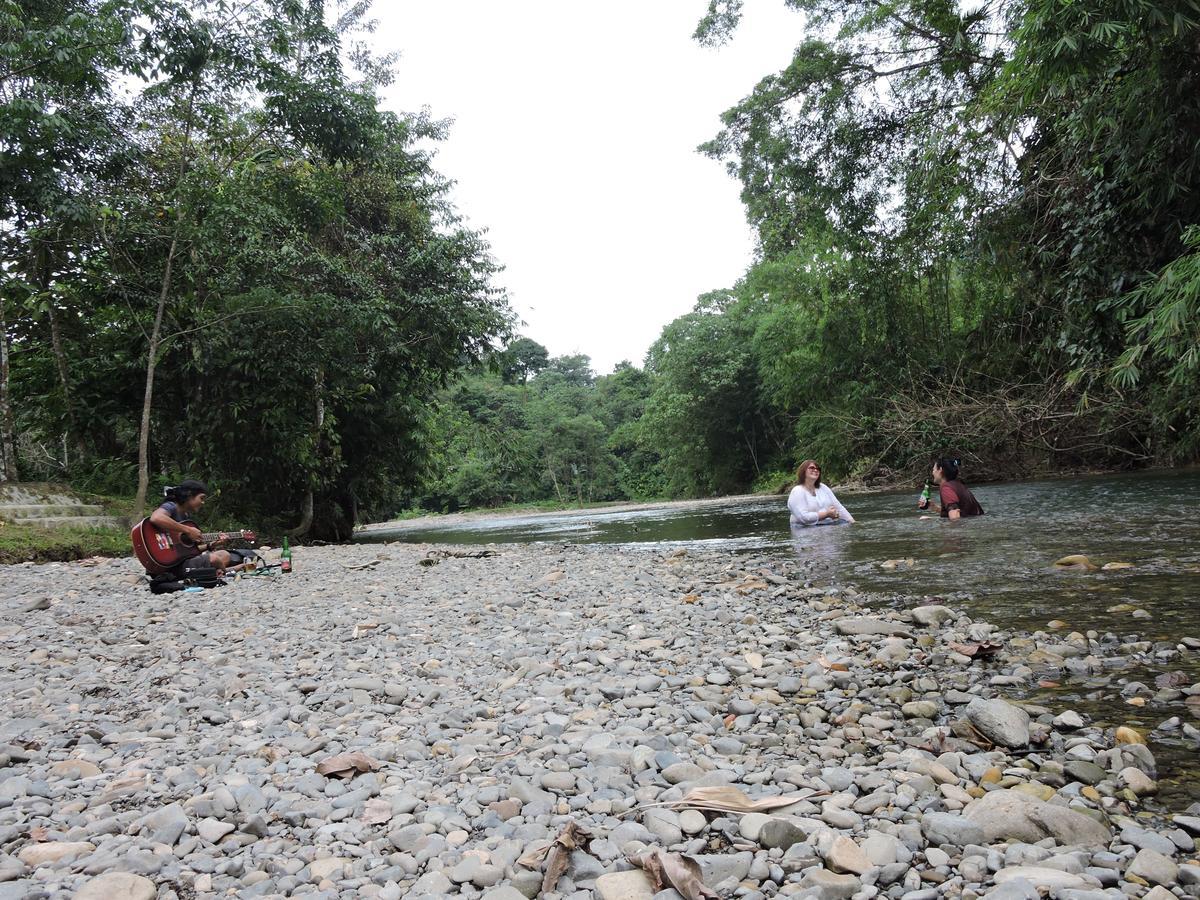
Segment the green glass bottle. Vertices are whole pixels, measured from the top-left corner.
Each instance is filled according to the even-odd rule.
[[[929,506],[931,498],[931,482],[926,480],[922,491],[919,497],[918,508],[921,509],[925,509]]]
[[[292,556],[287,537],[284,536],[280,557],[281,573],[288,573],[292,572]]]

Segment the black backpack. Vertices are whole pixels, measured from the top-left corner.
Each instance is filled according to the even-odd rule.
[[[217,569],[213,567],[198,567],[187,570],[183,575],[177,572],[169,572],[153,576],[149,578],[151,592],[155,594],[169,593],[183,590],[189,587],[196,586],[204,588],[214,588],[225,583],[222,579],[218,578]]]

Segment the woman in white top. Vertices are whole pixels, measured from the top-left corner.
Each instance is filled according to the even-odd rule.
[[[821,470],[816,461],[811,459],[803,462],[797,470],[797,485],[791,490],[788,500],[791,525],[819,525],[836,524],[840,522],[853,523],[854,519],[846,509],[838,500],[831,489],[821,483]]]

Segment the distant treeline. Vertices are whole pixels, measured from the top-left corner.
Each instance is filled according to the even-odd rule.
[[[380,111],[375,92],[391,78],[391,61],[368,52],[369,3],[199,0],[0,0],[0,473],[5,477],[64,479],[99,492],[147,495],[186,472],[221,488],[211,515],[255,519],[331,537],[404,506],[446,508],[553,499],[563,502],[708,494],[779,485],[800,456],[816,456],[832,476],[892,479],[917,473],[932,450],[954,449],[974,476],[1193,460],[1200,451],[1200,35],[1200,0],[1073,3],[1043,0],[948,4],[939,0],[786,0],[798,13],[795,58],[730,110],[703,152],[729,165],[758,238],[757,259],[736,285],[704,295],[693,311],[668,325],[643,363],[595,378],[585,356],[548,359],[543,347],[518,338],[485,241],[458,220],[424,141],[443,134],[438,122]],[[742,11],[740,0],[714,0],[695,37],[706,45],[732,38]]]

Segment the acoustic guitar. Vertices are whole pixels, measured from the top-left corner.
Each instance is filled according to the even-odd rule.
[[[147,517],[138,522],[131,530],[131,539],[135,555],[149,574],[156,575],[170,571],[183,562],[203,552],[202,546],[238,539],[254,542],[256,538],[255,532],[246,530],[227,532],[203,533],[197,541],[186,535],[169,532],[157,526]],[[197,527],[191,520],[183,520],[181,524]]]

